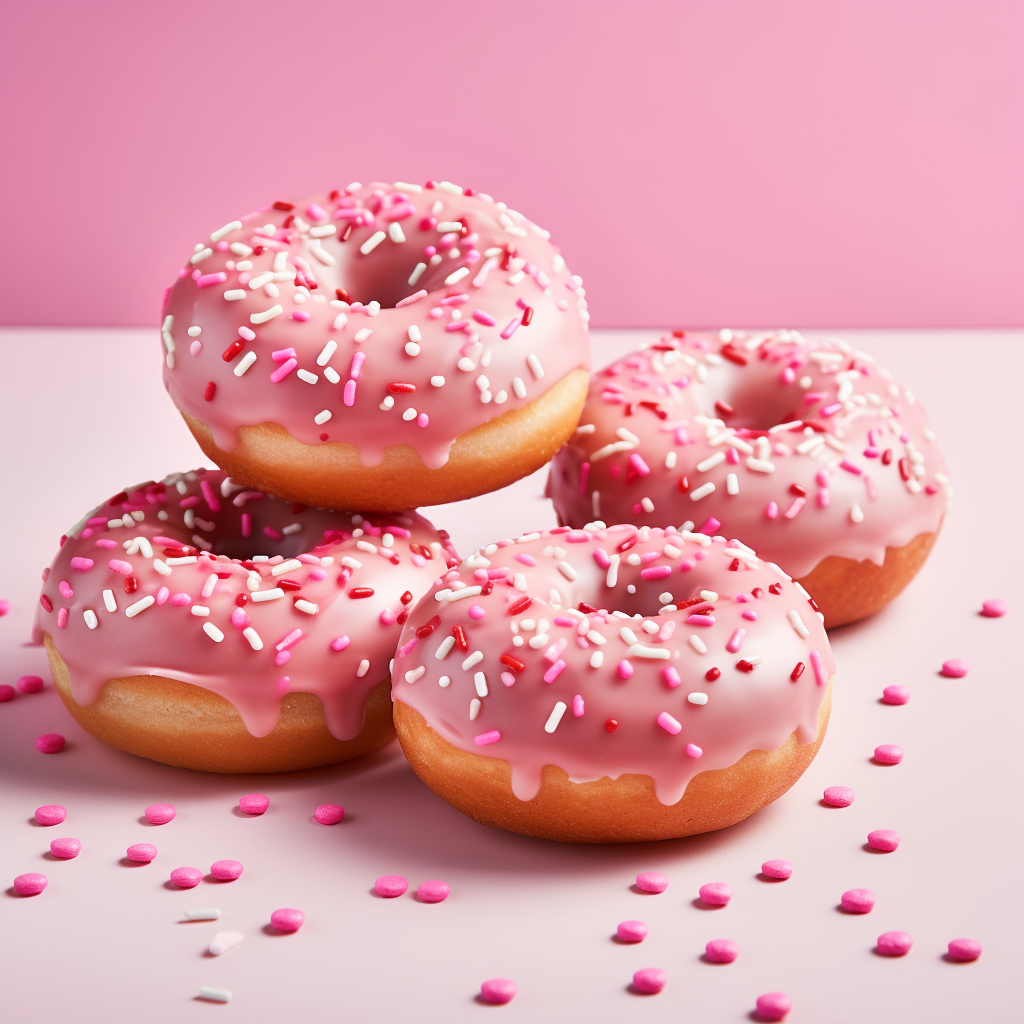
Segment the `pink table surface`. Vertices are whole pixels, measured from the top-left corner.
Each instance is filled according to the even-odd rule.
[[[784,990],[794,999],[793,1023],[1020,1020],[1019,967],[1024,950],[1019,877],[1022,690],[1019,615],[1021,473],[1009,458],[1024,366],[1023,332],[845,331],[913,388],[931,412],[957,491],[953,510],[932,558],[907,592],[879,617],[831,634],[839,667],[829,732],[817,760],[787,796],[742,824],[715,834],[651,844],[577,848],[480,827],[443,803],[417,780],[395,745],[362,761],[313,771],[257,777],[204,775],[163,766],[106,748],[72,723],[51,686],[42,651],[25,645],[40,578],[61,533],[88,508],[126,484],[201,464],[202,457],[159,387],[157,334],[149,330],[8,330],[0,333],[3,494],[0,593],[13,607],[0,622],[0,682],[31,672],[47,677],[46,690],[0,705],[0,879],[42,870],[50,886],[34,899],[0,893],[0,1012],[9,1022],[238,1020],[471,1021],[495,1013],[508,1020],[743,1022],[762,991]],[[463,555],[484,542],[554,523],[539,473],[498,494],[427,512],[450,532]],[[438,906],[372,895],[377,875],[448,880],[452,896]],[[242,879],[181,892],[167,888],[169,870],[185,864],[207,869],[221,857],[244,862]],[[475,1001],[480,982],[495,975],[515,979],[520,995],[504,1009],[490,1009]],[[872,952],[876,936],[892,928],[909,931],[916,945],[904,959],[886,959]],[[268,935],[269,913],[282,905],[304,909],[308,922],[295,936]],[[635,996],[628,988],[633,971],[653,965],[667,971],[668,987],[658,996]],[[694,904],[700,884],[726,880],[736,893],[729,907],[710,911]],[[878,906],[865,917],[837,911],[840,893],[855,886],[874,890]],[[595,334],[595,366],[635,344],[637,331]],[[732,966],[702,962],[704,943],[722,936],[739,942],[740,957]],[[944,960],[948,939],[979,938],[986,952],[972,965]],[[904,842],[889,856],[865,851],[865,835],[874,828],[896,828]],[[671,882],[662,896],[641,895],[631,887],[637,872],[663,870]],[[639,946],[612,941],[618,921],[645,919],[651,935]],[[215,959],[204,953],[215,931],[243,931],[243,945]],[[50,838],[71,835],[83,842],[77,860],[57,862],[47,854]],[[272,808],[261,818],[240,816],[237,797],[252,791],[269,794]],[[787,858],[796,868],[790,881],[767,883],[757,877],[762,861]],[[48,829],[32,823],[34,808],[50,802],[68,807],[66,824]],[[324,801],[344,804],[348,817],[335,828],[316,825],[311,812]],[[870,760],[875,745],[889,741],[906,747],[903,764],[881,768]],[[824,787],[852,785],[858,799],[841,811],[819,803]],[[174,803],[178,817],[166,826],[147,826],[141,812],[154,801]],[[150,866],[124,866],[125,848],[145,840],[161,851]],[[901,708],[879,703],[881,688],[893,682],[911,687],[912,701]],[[69,738],[64,753],[42,756],[32,740],[53,730]],[[964,680],[944,679],[936,671],[950,657],[968,658],[974,667]],[[219,1006],[195,999],[202,983],[232,989],[233,1002]],[[979,617],[981,600],[1006,596],[1012,612],[1000,620]],[[180,923],[183,910],[220,906],[220,922]]]

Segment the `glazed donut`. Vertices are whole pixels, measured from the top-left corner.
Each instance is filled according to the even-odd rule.
[[[502,487],[546,464],[575,428],[585,397],[589,373],[588,315],[581,280],[571,275],[545,231],[490,197],[443,182],[421,186],[403,183],[359,185],[265,208],[215,231],[195,251],[164,299],[165,386],[205,454],[241,483],[293,501],[335,509],[388,511],[455,501]]]
[[[737,541],[668,529],[624,525],[608,528],[558,529],[488,546],[445,575],[415,608],[403,631],[392,674],[396,727],[403,750],[419,777],[441,797],[479,822],[535,836],[574,842],[620,842],[680,837],[721,828],[741,820],[786,792],[813,759],[827,726],[834,663],[823,625],[799,585]]]
[[[941,525],[951,491],[942,458],[921,405],[869,357],[837,339],[808,340],[793,330],[756,335],[724,330],[716,334],[677,331],[617,361],[593,376],[582,421],[570,443],[554,458],[547,487],[561,523],[576,527],[598,520],[690,528],[736,536],[795,576],[815,599],[829,628],[854,621],[879,610],[899,593],[923,564]]]
[[[128,488],[97,508],[70,530],[44,578],[33,638],[45,643],[55,684],[69,712],[85,729],[113,747],[172,765],[224,773],[281,771],[333,763],[379,748],[394,736],[387,681],[389,664],[410,606],[455,559],[447,537],[414,512],[387,517],[348,515],[293,506],[241,487],[219,471],[199,470]]]

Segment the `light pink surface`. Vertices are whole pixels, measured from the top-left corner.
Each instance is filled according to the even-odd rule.
[[[279,776],[213,777],[165,767],[107,749],[70,722],[51,686],[0,706],[0,880],[41,869],[50,886],[31,900],[0,893],[1,1014],[9,1019],[111,1021],[143,1015],[150,1024],[206,1021],[212,1013],[259,1024],[291,1016],[463,1023],[491,1012],[474,1001],[484,978],[513,977],[520,992],[501,1018],[525,1022],[650,1020],[745,1024],[759,994],[782,990],[794,1000],[793,1024],[868,1024],[884,1004],[895,1021],[1014,1021],[1019,1007],[1017,977],[1024,953],[1020,887],[1009,884],[1000,900],[978,899],[980,881],[1016,877],[1024,831],[1007,786],[1020,776],[1024,693],[1013,681],[1019,660],[1018,583],[1024,567],[1013,543],[1024,489],[991,437],[1010,436],[1024,360],[1024,333],[842,332],[909,382],[927,404],[959,490],[942,536],[922,574],[882,616],[831,634],[839,671],[829,732],[817,760],[787,796],[745,823],[718,834],[656,844],[582,848],[531,840],[477,826],[424,789],[394,747],[357,764]],[[9,331],[0,334],[0,424],[2,477],[21,499],[0,504],[5,550],[0,589],[13,608],[0,622],[3,679],[47,672],[41,651],[25,647],[42,567],[87,498],[198,460],[199,455],[159,388],[154,330],[97,332]],[[527,527],[554,525],[540,473],[499,494],[426,512],[465,550]],[[446,879],[453,894],[441,905],[372,896],[373,880],[385,874]],[[247,866],[239,880],[178,891],[166,885],[170,869],[209,864],[227,854]],[[32,823],[34,808],[54,802],[68,808],[62,830],[83,842],[76,860],[48,859],[49,831]],[[633,973],[655,964],[667,970],[669,985],[647,1001],[626,991]],[[914,935],[914,950],[896,960],[872,952],[879,933],[898,928]],[[729,883],[735,896],[725,909],[704,910],[691,901],[710,878]],[[851,887],[870,888],[879,902],[864,918],[836,910],[839,895]],[[307,921],[295,936],[263,931],[279,907],[302,907]],[[960,935],[978,940],[986,950],[975,964],[946,962],[947,942]],[[701,959],[707,942],[725,936],[743,950],[734,964],[715,966]],[[126,847],[158,835],[161,856],[149,866],[121,865]],[[914,755],[893,771],[870,762],[879,741],[897,741]],[[865,851],[865,836],[878,827],[896,828],[904,841],[894,854]],[[768,857],[786,858],[799,868],[785,884],[762,881],[758,866]],[[598,335],[595,359],[607,360],[637,343],[636,334]],[[215,933],[241,930],[246,942],[218,960],[203,957]],[[616,921],[644,919],[650,935],[638,946],[614,942]],[[634,891],[638,872],[662,870],[673,884],[657,898]],[[201,983],[233,989],[234,1002],[216,1009],[193,1000]],[[312,810],[327,802],[345,804],[347,820],[333,829],[316,825]],[[69,737],[66,750],[48,757],[34,750],[34,737],[55,729]],[[158,829],[138,819],[156,800],[175,804],[177,817]],[[858,800],[845,810],[821,806],[825,787],[853,786]],[[880,702],[881,683],[909,684],[915,699],[903,708]],[[267,793],[272,803],[263,817],[244,815],[236,802],[249,792]],[[115,403],[101,389],[110,360],[130,385]],[[968,678],[944,679],[937,669],[954,655],[972,660]],[[955,372],[951,355],[976,342],[976,373]],[[1004,619],[983,618],[980,602],[996,596],[1011,601]],[[180,923],[184,910],[220,906],[220,921]],[[951,752],[968,740],[970,757]]]
[[[1021,324],[1024,320],[1024,133],[1024,5],[1000,0],[695,0],[622,4],[621,0],[364,2],[258,0],[22,3],[2,5],[0,89],[7,96],[1,132],[10,156],[3,185],[5,323],[156,324],[160,294],[200,232],[279,197],[385,176],[415,181],[442,176],[502,198],[550,230],[593,297],[596,325],[745,324]]]

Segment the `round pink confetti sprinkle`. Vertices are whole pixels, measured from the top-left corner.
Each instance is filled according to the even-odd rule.
[[[149,823],[157,825],[165,824],[173,820],[176,814],[176,810],[172,805],[166,804],[155,804],[147,807],[144,812],[144,816]]]
[[[950,941],[948,945],[948,955],[951,959],[964,962],[972,961],[979,958],[983,950],[981,943],[976,940],[965,938],[959,938]]]
[[[791,863],[785,860],[777,859],[764,862],[761,867],[762,874],[768,877],[778,879],[789,879],[793,872],[793,867]]]
[[[480,990],[480,997],[484,1002],[494,1005],[502,1005],[511,1001],[517,993],[517,985],[509,979],[496,978],[482,982]]]
[[[981,614],[986,617],[1001,617],[1007,613],[1008,609],[1008,603],[1002,599],[990,599],[983,602],[982,607]],[[971,941],[969,940],[956,940],[959,941]]]
[[[422,882],[418,887],[416,894],[419,899],[423,902],[430,903],[436,903],[443,902],[450,894],[450,886],[445,882],[441,880],[430,880]]]
[[[708,883],[700,887],[699,892],[700,899],[707,904],[717,906],[724,906],[729,903],[733,895],[731,888],[728,884],[719,882]]]
[[[61,837],[51,841],[50,846],[50,851],[52,856],[58,859],[73,859],[78,856],[81,851],[81,843],[77,838],[69,837]]]
[[[617,938],[621,941],[634,943],[642,941],[648,934],[648,927],[644,922],[637,920],[627,920],[618,924],[616,931]]]
[[[661,893],[665,891],[668,885],[668,881],[667,876],[659,872],[650,871],[640,873],[636,877],[636,884],[638,888],[645,892],[656,893]]]
[[[705,947],[705,955],[708,960],[715,963],[731,963],[737,958],[739,950],[737,943],[728,939],[717,939],[707,943]]]
[[[12,700],[16,695],[16,691],[14,687],[8,684],[0,684],[0,702],[6,702]]]
[[[910,700],[911,692],[908,687],[897,685],[884,687],[882,698],[884,703],[892,705],[901,705],[905,704]]]
[[[50,826],[62,823],[67,817],[67,809],[60,805],[44,805],[37,808],[34,815],[35,820],[39,825]]]
[[[314,813],[314,817],[320,824],[327,825],[334,825],[339,823],[344,820],[345,812],[342,806],[334,804],[325,804],[317,807]]]
[[[232,881],[238,879],[242,874],[244,869],[242,864],[235,860],[226,859],[217,861],[211,865],[210,872],[214,878],[223,881]]]
[[[64,750],[66,743],[65,739],[62,735],[54,733],[40,735],[35,742],[36,749],[40,752],[46,754],[52,754]]]
[[[667,980],[667,976],[663,970],[656,968],[647,968],[636,971],[633,975],[633,987],[639,992],[645,994],[656,994],[663,990]]]
[[[857,888],[846,891],[842,894],[840,904],[842,909],[848,913],[865,914],[871,911],[875,905],[875,896],[869,889]]]
[[[48,883],[47,877],[41,873],[31,872],[17,876],[13,881],[13,887],[16,893],[23,896],[37,895],[45,889]]]
[[[486,613],[484,608],[480,605],[474,604],[469,607],[468,614],[471,619],[478,620],[484,618]]]
[[[874,759],[878,762],[889,765],[899,764],[902,760],[904,756],[904,751],[901,746],[893,744],[883,744],[875,748],[874,753]]]
[[[387,898],[394,898],[402,895],[408,890],[408,883],[407,879],[401,876],[393,875],[382,876],[377,879],[374,886],[375,892],[380,896]]]
[[[281,932],[294,933],[302,926],[305,920],[305,915],[301,910],[290,908],[283,908],[273,911],[270,918],[271,926]]]
[[[843,786],[833,786],[824,790],[823,797],[826,804],[835,807],[846,807],[852,804],[855,798],[855,793],[851,788]]]
[[[182,867],[172,870],[169,877],[172,883],[179,888],[188,889],[196,887],[202,881],[202,873],[199,869],[192,867]]]
[[[240,798],[238,805],[243,812],[249,815],[261,815],[266,812],[270,804],[269,797],[259,794],[249,794]]]
[[[960,659],[949,659],[943,663],[941,670],[941,675],[952,678],[960,678],[966,675],[970,669],[970,665],[966,660]]]
[[[140,843],[129,846],[126,852],[127,859],[133,861],[141,863],[149,863],[155,859],[157,855],[157,848],[151,844],[144,843]]]
[[[895,831],[886,829],[881,829],[870,832],[867,838],[868,843],[872,848],[888,852],[896,850],[900,844],[900,836]]]
[[[876,943],[876,949],[879,954],[886,956],[902,956],[909,952],[913,943],[912,937],[907,932],[899,931],[889,931],[878,936]]]
[[[701,757],[703,752],[701,747],[691,742],[686,745],[685,750],[686,755],[695,758]]]
[[[756,1009],[758,1017],[764,1021],[776,1022],[782,1021],[792,1008],[792,1000],[783,992],[773,992],[760,995],[756,1001]]]
[[[27,694],[40,692],[43,688],[44,682],[41,677],[33,675],[25,675],[18,678],[16,684],[19,691]]]

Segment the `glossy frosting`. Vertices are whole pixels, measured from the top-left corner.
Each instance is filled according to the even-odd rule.
[[[289,692],[313,692],[323,701],[328,729],[342,741],[360,734],[368,692],[386,676],[408,608],[455,559],[447,537],[416,513],[361,517],[292,505],[240,487],[219,471],[198,470],[131,487],[100,506],[70,530],[45,577],[33,634],[38,643],[47,632],[68,668],[73,696],[81,706],[95,701],[108,678],[155,674],[202,686],[232,702],[252,736],[265,736],[276,726],[282,698]]]
[[[445,740],[462,750],[508,761],[514,794],[524,801],[537,795],[544,765],[559,766],[578,783],[632,772],[652,778],[659,801],[671,805],[681,798],[690,779],[702,771],[730,766],[752,749],[776,749],[795,731],[803,744],[817,737],[819,708],[835,666],[822,623],[802,589],[773,564],[762,561],[737,542],[690,533],[623,525],[606,529],[554,530],[488,546],[448,573],[414,609],[405,626],[393,669],[393,697],[419,712]]]
[[[456,437],[510,409],[524,407],[575,368],[589,368],[588,312],[580,279],[571,275],[547,233],[514,211],[484,195],[442,182],[426,185],[373,183],[272,205],[220,229],[200,244],[166,296],[163,313],[164,382],[176,406],[210,426],[216,445],[228,452],[237,445],[239,426],[275,422],[303,443],[346,442],[356,446],[363,464],[377,464],[388,445],[410,445],[430,469],[442,466]]]
[[[757,335],[725,330],[718,333],[675,332],[594,373],[578,430],[553,462],[547,488],[562,522],[576,528],[595,521],[682,526],[737,536],[799,579],[829,555],[882,564],[887,547],[900,547],[940,526],[951,492],[943,460],[923,410],[912,395],[869,357],[837,339],[809,340],[793,330]]]

